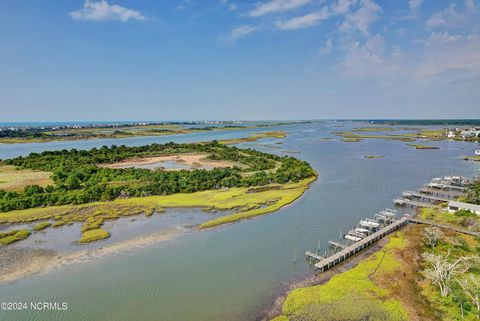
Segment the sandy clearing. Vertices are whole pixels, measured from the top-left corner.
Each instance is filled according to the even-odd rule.
[[[174,162],[180,165],[189,166],[189,170],[196,169],[211,169],[217,167],[225,168],[228,167],[233,167],[235,164],[231,162],[223,161],[211,160],[207,159],[208,154],[200,153],[196,153],[194,154],[184,154],[166,155],[151,157],[129,159],[119,162],[111,164],[101,165],[102,167],[111,168],[124,168],[133,167],[141,165],[145,165],[154,164],[158,163],[160,168],[162,162]],[[164,170],[179,170],[183,168],[168,168]]]

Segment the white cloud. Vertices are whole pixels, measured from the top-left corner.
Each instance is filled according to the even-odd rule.
[[[291,30],[305,28],[313,26],[328,18],[330,14],[327,7],[324,7],[320,12],[316,12],[296,17],[286,21],[278,21],[274,24],[276,28],[282,30]]]
[[[358,41],[348,44],[346,50],[346,54],[343,66],[344,73],[350,75],[362,78],[366,76],[379,76],[379,71],[382,72],[384,68],[385,59],[384,55],[385,49],[385,44],[384,39],[380,34],[367,39],[363,44]]]
[[[249,12],[250,17],[257,17],[262,16],[268,14],[287,11],[309,4],[313,0],[271,0],[267,2],[261,2],[257,3],[254,9]]]
[[[360,6],[358,10],[352,13],[346,15],[346,21],[340,25],[340,31],[355,31],[357,30],[361,32],[367,37],[369,33],[369,26],[378,18],[378,14],[381,10],[381,7],[372,0],[363,0],[360,2]]]
[[[409,2],[408,2],[410,10],[414,11],[418,10],[424,1],[425,0],[409,0]]]
[[[332,4],[332,6],[331,6],[333,14],[340,14],[342,15],[350,12],[352,7],[354,7],[357,3],[359,1],[355,0],[338,0],[338,2]]]
[[[480,36],[476,34],[466,35],[454,35],[444,32],[439,33],[433,32],[428,38],[423,41],[419,52],[414,51],[406,52],[397,47],[389,51],[383,37],[379,35],[367,38],[365,42],[355,41],[347,44],[344,48],[346,52],[342,67],[344,74],[358,78],[368,78],[386,80],[419,81],[426,82],[453,82],[468,79],[480,79]]]
[[[465,75],[473,75],[480,76],[480,36],[475,34],[467,35],[451,35],[445,32],[441,33],[433,32],[425,43],[425,49],[423,57],[420,61],[417,71],[418,76],[423,78],[443,75],[447,73],[454,76]]]
[[[248,25],[241,25],[243,26],[239,26],[232,29],[226,40],[227,40],[228,43],[234,43],[235,41],[248,35],[259,30],[260,30],[260,28],[256,26]]]
[[[221,0],[219,1],[222,6],[226,6],[230,11],[235,11],[239,8],[238,7],[235,3],[229,3],[229,1],[227,0]]]
[[[465,0],[465,3],[467,10],[472,11],[476,11],[476,5],[475,0]]]
[[[109,4],[106,0],[94,1],[90,0],[86,0],[82,8],[76,11],[70,12],[70,15],[73,19],[83,21],[113,21],[113,20],[125,22],[131,19],[134,20],[146,20],[146,18],[143,14],[138,11],[130,9],[117,5],[113,4]]]
[[[426,22],[426,26],[429,28],[453,26],[457,26],[462,24],[466,21],[467,17],[463,14],[457,11],[456,6],[453,2],[449,7],[444,10],[439,12],[433,13],[430,17]]]
[[[319,54],[319,56],[327,55],[333,51],[333,42],[332,38],[328,38],[324,47],[320,49]]]

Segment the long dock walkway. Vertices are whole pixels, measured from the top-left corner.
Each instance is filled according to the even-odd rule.
[[[315,265],[315,269],[323,272],[340,263],[374,243],[380,239],[404,226],[409,222],[409,217],[404,217],[374,233],[357,242],[330,256],[329,257],[320,259]]]
[[[436,223],[432,221],[418,219],[414,218],[410,218],[410,220],[408,220],[412,223],[429,225],[433,226],[454,231],[459,233],[480,237],[480,233],[468,230],[462,229],[447,225]]]

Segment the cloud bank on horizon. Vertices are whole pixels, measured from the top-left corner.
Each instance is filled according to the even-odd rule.
[[[80,61],[87,69],[77,70],[77,76],[69,75],[70,83],[61,83],[76,101],[72,104],[70,97],[57,93],[51,98],[52,89],[38,90],[34,80],[21,85],[38,100],[18,96],[15,89],[5,96],[3,104],[14,116],[17,110],[33,109],[37,106],[59,110],[67,104],[97,111],[100,106],[115,104],[120,113],[130,118],[134,115],[125,110],[134,103],[145,116],[156,115],[156,119],[181,119],[183,109],[193,118],[254,118],[393,117],[480,117],[478,86],[480,82],[480,6],[477,0],[271,0],[249,1],[227,0],[178,0],[160,4],[156,1],[100,0],[74,1],[59,5],[52,1],[44,7],[26,10],[12,0],[7,0],[7,4],[0,4],[0,24],[6,27],[8,22],[19,27],[11,30],[3,45],[5,54],[0,51],[0,58],[20,65],[29,55],[24,52],[21,56],[7,57],[10,51],[15,52],[30,37],[48,38],[47,33],[56,30],[58,50],[45,52],[40,43],[24,45],[40,55],[53,71]],[[23,14],[32,21],[47,16],[52,19],[48,26],[31,31],[27,24],[7,18],[5,9],[12,10],[17,17]],[[35,72],[48,75],[43,63],[22,71],[22,76],[36,78]],[[43,85],[59,82],[60,73],[59,72]],[[6,76],[0,76],[0,83],[8,83]],[[76,40],[83,45],[70,44]]]

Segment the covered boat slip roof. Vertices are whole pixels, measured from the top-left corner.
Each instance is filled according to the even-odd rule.
[[[462,202],[456,201],[450,201],[448,204],[449,207],[453,207],[458,208],[469,210],[477,212],[480,212],[480,205]]]

